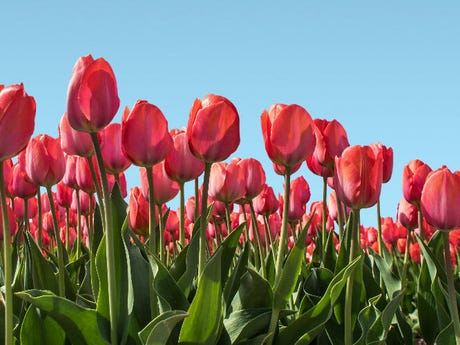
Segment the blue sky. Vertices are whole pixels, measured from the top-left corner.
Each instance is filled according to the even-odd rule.
[[[27,92],[36,98],[37,110],[35,134],[44,133],[56,136],[58,121],[65,110],[67,86],[74,63],[80,56],[91,54],[96,58],[102,56],[111,63],[117,78],[122,107],[114,121],[120,121],[122,108],[126,105],[132,107],[137,99],[145,99],[161,108],[173,129],[186,126],[189,110],[195,98],[210,93],[220,94],[230,99],[239,110],[241,125],[241,144],[233,156],[257,158],[264,165],[269,183],[279,193],[282,188],[282,177],[274,174],[264,149],[260,125],[260,113],[274,103],[296,103],[305,107],[314,118],[338,119],[347,130],[350,143],[364,145],[379,141],[393,148],[395,160],[392,180],[382,190],[382,215],[394,217],[401,194],[401,179],[403,166],[413,159],[422,159],[434,169],[446,164],[452,170],[460,170],[458,134],[460,127],[460,20],[460,4],[453,1],[342,1],[84,1],[76,3],[64,1],[10,1],[3,4],[0,18],[2,25],[0,56],[0,83],[7,85],[23,82]],[[321,198],[322,179],[309,172],[305,164],[295,176],[305,175],[312,191],[312,200]],[[129,186],[139,183],[137,168],[131,167],[127,174]],[[375,212],[374,208],[363,213],[363,223],[373,225]]]

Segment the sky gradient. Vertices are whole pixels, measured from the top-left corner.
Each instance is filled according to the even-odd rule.
[[[275,174],[265,152],[260,125],[260,114],[274,103],[297,103],[307,109],[313,118],[337,119],[347,130],[350,144],[366,145],[373,142],[380,142],[394,149],[394,167],[392,180],[382,188],[382,216],[395,216],[397,204],[401,196],[402,169],[410,160],[421,159],[435,169],[445,164],[452,170],[460,170],[458,135],[460,127],[460,49],[458,43],[460,35],[460,4],[453,1],[389,1],[381,2],[359,1],[263,1],[129,1],[83,1],[76,3],[61,1],[39,1],[5,2],[0,15],[2,26],[0,58],[0,84],[24,83],[26,91],[37,99],[36,134],[43,133],[58,136],[57,125],[66,107],[67,87],[74,64],[80,56],[104,57],[111,65],[117,78],[121,107],[114,121],[120,122],[123,106],[132,107],[137,99],[144,99],[160,107],[169,122],[169,128],[183,128],[187,123],[189,110],[195,98],[211,93],[220,94],[230,99],[239,110],[241,129],[241,145],[232,157],[252,157],[261,161],[266,171],[268,183],[279,193],[282,189],[283,178]],[[322,178],[311,174],[305,164],[293,177],[303,175],[309,183],[313,201],[321,198]],[[129,187],[139,183],[138,169],[132,166],[127,173]],[[362,222],[367,225],[375,225],[375,209],[363,211]]]

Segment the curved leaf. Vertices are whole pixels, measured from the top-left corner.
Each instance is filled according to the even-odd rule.
[[[188,316],[186,312],[178,310],[168,311],[161,314],[153,320],[139,333],[139,337],[144,345],[166,345],[171,333],[178,323]]]

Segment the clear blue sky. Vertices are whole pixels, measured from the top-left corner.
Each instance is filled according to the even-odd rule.
[[[170,128],[186,126],[189,111],[194,99],[212,93],[224,95],[234,103],[239,111],[241,123],[241,145],[233,156],[257,158],[264,165],[269,183],[277,192],[282,190],[282,177],[274,174],[264,149],[260,126],[260,113],[274,103],[297,103],[305,107],[314,118],[338,119],[348,132],[350,143],[363,145],[379,141],[393,148],[395,160],[393,178],[382,190],[382,215],[394,217],[401,194],[401,176],[403,166],[413,159],[422,159],[434,169],[444,164],[453,170],[460,170],[458,133],[460,129],[460,4],[452,1],[129,1],[58,1],[7,1],[1,9],[0,82],[6,85],[23,82],[28,93],[37,100],[36,134],[45,132],[56,137],[58,121],[65,110],[67,86],[73,66],[78,57],[91,53],[96,58],[102,56],[111,63],[117,78],[122,107],[133,105],[137,99],[146,99],[161,108],[169,122]],[[321,198],[321,178],[311,175],[305,164],[295,177],[302,173],[310,184],[313,199]],[[132,166],[127,174],[129,186],[138,183],[138,169]],[[375,223],[373,209],[364,213],[363,222],[369,225]],[[120,121],[120,113],[114,120]]]

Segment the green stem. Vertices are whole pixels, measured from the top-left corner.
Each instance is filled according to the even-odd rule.
[[[207,202],[209,183],[209,179],[212,163],[206,162],[205,165],[204,175],[203,182],[203,187],[201,199],[201,207],[200,230],[199,257],[198,277],[200,277],[204,270],[206,264],[207,246],[207,241],[206,234],[207,224],[206,220],[207,216]]]
[[[179,184],[180,188],[180,233],[179,242],[180,240],[181,249],[184,248],[185,244],[185,199],[184,186],[184,182],[180,182]]]
[[[352,345],[353,343],[352,313],[352,309],[353,303],[352,299],[353,295],[353,288],[355,276],[354,272],[352,272],[347,280],[346,293],[345,297],[344,334],[344,345]],[[353,225],[350,230],[351,230],[351,243],[349,257],[349,263],[353,261],[356,256],[359,244],[359,235],[360,219],[359,221],[360,212],[358,208],[357,210],[353,210]]]
[[[66,207],[66,218],[65,235],[65,249],[69,252],[69,242],[70,222],[70,218],[69,209],[70,208]]]
[[[29,231],[29,220],[28,201],[29,199],[27,198],[25,199],[24,200],[24,232]]]
[[[79,195],[79,191],[80,190],[76,189],[77,209],[77,234],[76,243],[77,247],[76,250],[76,254],[77,260],[80,256],[80,252],[81,226],[81,211]],[[90,241],[90,251],[89,249],[90,257],[92,254],[92,241]],[[88,223],[88,227],[89,229],[89,225]]]
[[[3,169],[4,162],[3,160],[0,169],[0,200],[2,215],[3,239],[4,268],[3,266],[4,274],[5,300],[5,344],[9,345],[13,345],[13,302],[12,279],[12,264],[10,234],[9,216],[6,202],[6,198]]]
[[[274,286],[278,285],[281,275],[285,252],[287,245],[287,232],[289,203],[290,189],[290,168],[286,166],[286,171],[284,176],[285,180],[283,213],[280,238],[276,262],[275,269],[275,282]],[[271,345],[273,341],[277,328],[280,310],[278,307],[273,307],[271,317],[269,328],[269,334],[271,334],[268,344]]]
[[[43,240],[42,239],[43,237],[42,233],[43,229],[42,213],[43,213],[42,209],[41,196],[40,186],[37,186],[37,201],[38,225],[37,223],[38,231],[38,245],[41,250],[42,248],[42,244]]]
[[[53,222],[54,234],[57,249],[58,267],[59,271],[58,278],[59,294],[61,297],[65,297],[65,270],[63,254],[63,245],[59,235],[59,226],[57,218],[55,205],[54,200],[52,194],[51,186],[46,186]]]
[[[106,233],[106,245],[107,267],[108,293],[109,303],[110,325],[111,343],[114,345],[118,345],[118,335],[117,331],[118,325],[118,316],[116,312],[116,305],[121,302],[117,300],[117,290],[115,260],[114,246],[115,246],[112,216],[112,208],[106,174],[98,138],[97,133],[90,133],[95,151],[97,162],[101,176],[102,188],[103,203],[100,204],[104,206],[104,222]],[[97,180],[93,182],[97,185]]]
[[[383,257],[384,255],[383,248],[382,229],[381,219],[381,215],[380,198],[377,203],[377,208],[376,206],[377,212],[377,224],[378,238],[377,236],[379,254]]]
[[[322,215],[322,228],[321,232],[322,246],[322,253],[323,263],[324,261],[326,250],[326,225],[327,215],[326,217],[327,209],[327,177],[323,177],[323,194]]]
[[[343,211],[342,203],[338,196],[336,194],[336,200],[337,214],[337,218],[339,229],[339,234],[340,240],[341,242],[344,234],[344,218],[345,216],[342,211]]]
[[[160,247],[159,249],[160,257],[160,261],[164,263],[165,263],[164,256],[165,258],[165,252],[164,233],[162,208],[161,205],[157,205],[159,212],[159,243]]]
[[[410,242],[411,238],[410,235],[410,231],[411,230],[407,229],[406,243],[405,248],[404,258],[403,265],[403,269],[401,279],[401,287],[403,290],[406,286],[407,273],[409,260],[408,261],[409,253]]]
[[[267,278],[267,274],[265,265],[264,260],[264,255],[262,249],[259,231],[256,216],[253,205],[252,200],[250,200],[249,203],[251,214],[253,229],[256,239],[257,246],[257,250],[260,260],[260,264],[262,268],[262,274],[264,278]]]
[[[458,311],[458,307],[455,287],[453,277],[453,273],[452,264],[450,258],[449,232],[442,231],[443,235],[444,249],[444,255],[446,271],[447,281],[448,285],[449,303],[452,320],[454,327],[456,342],[457,345],[460,345],[460,324]]]
[[[198,218],[199,214],[199,204],[200,201],[199,196],[199,181],[198,176],[194,181],[194,185],[195,201],[194,216],[194,220],[195,222]]]
[[[423,216],[420,205],[417,205],[418,213],[418,221],[419,235],[422,241],[426,240],[425,239],[424,233],[423,230]]]
[[[269,221],[269,217],[263,214],[265,233],[266,231],[266,242],[268,242],[266,247],[267,255],[269,252],[269,248],[272,248],[273,251],[273,241],[271,233],[271,230]]]
[[[156,236],[155,232],[156,226],[155,207],[154,196],[153,171],[153,167],[146,167],[147,179],[149,191],[149,238],[148,242],[150,255],[157,256],[157,247]],[[152,270],[149,270],[150,307],[151,315],[152,319],[158,316],[159,310],[156,292],[154,288],[154,278]]]
[[[103,216],[105,213],[104,209],[103,196],[103,192],[102,192],[98,181],[97,176],[96,170],[91,157],[87,157],[87,161],[90,169],[91,176],[94,182],[96,193],[97,198],[100,206],[100,211]],[[100,169],[99,170],[101,174],[101,180],[102,178],[102,173]]]

